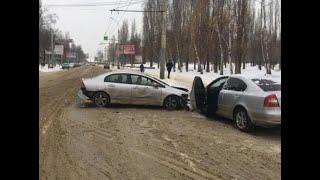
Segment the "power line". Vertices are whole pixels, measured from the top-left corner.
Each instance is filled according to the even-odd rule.
[[[119,17],[117,24],[118,22],[118,38],[120,44],[120,37],[119,33],[120,29],[119,24],[122,20],[124,16],[124,15],[123,13],[120,19]],[[130,0],[127,7],[126,6],[126,11],[130,5],[131,5],[132,1],[133,0]],[[117,10],[119,8],[118,6]],[[111,12],[112,14],[112,11]]]
[[[119,21],[114,19],[116,18],[112,18],[114,22],[112,22],[112,26],[109,26],[107,31],[105,32],[109,33],[110,28],[115,26],[115,24],[113,23],[117,22],[117,26],[119,26],[119,22],[116,21]],[[120,0],[118,5],[119,5],[117,8],[121,7],[120,6],[120,2],[121,2]],[[129,1],[131,2],[133,0]],[[119,29],[119,28],[120,27],[116,28]],[[128,4],[129,4],[129,3],[128,2]],[[114,17],[114,16],[113,15],[113,17]],[[111,17],[110,16],[110,18],[111,18]]]
[[[122,14],[122,16],[119,19],[117,19],[118,31],[120,29],[119,24],[122,21],[124,14]],[[132,5],[132,0],[129,1],[129,3],[127,5],[126,11],[128,9],[128,7]],[[121,7],[117,7],[117,9]],[[112,13],[112,11],[111,12]],[[119,32],[118,33],[119,33]],[[119,35],[119,34],[118,34]]]
[[[75,4],[51,4],[45,5],[43,6],[50,7],[81,7],[98,6],[109,6],[114,5],[112,6],[117,5],[124,4],[128,3],[123,1],[119,1],[117,2],[108,2],[92,3]],[[135,1],[131,3],[137,4],[145,1],[138,0],[140,1]]]
[[[121,42],[120,41],[120,37],[119,33],[121,33],[119,31],[120,27],[119,26],[119,22],[121,22],[124,15],[124,13],[118,21],[118,41],[119,45]],[[132,0],[130,0],[130,1],[126,9],[126,11],[131,4],[132,4]],[[120,69],[119,59],[118,58],[117,68]],[[112,14],[112,11],[111,12]]]
[[[112,9],[109,11],[113,11],[128,12],[164,12],[166,11],[152,10],[122,10]]]
[[[130,1],[129,5],[126,5],[116,8],[117,9],[130,6],[133,5],[143,2],[145,1],[136,2],[132,2]]]

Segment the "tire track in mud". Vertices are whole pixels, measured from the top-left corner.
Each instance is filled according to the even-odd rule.
[[[70,141],[67,149],[66,154],[70,156],[70,160],[72,163],[74,168],[77,169],[81,168],[81,171],[85,170],[86,173],[94,175],[94,174],[98,173],[103,176],[99,178],[94,178],[96,179],[103,179],[106,177],[111,178],[117,176],[119,177],[119,173],[117,173],[111,165],[110,162],[105,161],[105,159],[103,156],[103,149],[105,149],[100,146],[96,145],[101,142],[98,142],[94,141],[94,139],[86,138],[80,136],[74,135],[70,135],[71,140]],[[89,174],[87,178],[93,178]],[[90,168],[94,168],[90,170],[87,169]]]
[[[147,157],[151,159],[157,163],[161,164],[170,169],[172,169],[177,172],[188,176],[195,179],[220,179],[220,177],[207,171],[199,166],[199,167],[193,162],[197,162],[200,166],[200,160],[190,156],[186,153],[179,151],[179,146],[174,140],[169,138],[167,134],[162,131],[156,130],[156,126],[153,122],[151,126],[144,126],[145,122],[144,120],[140,125],[143,127],[148,129],[147,131],[152,139],[157,138],[161,141],[162,140],[172,144],[172,148],[165,146],[159,146],[152,144],[148,144],[149,150],[151,149],[153,150],[148,152],[139,150],[134,150],[134,152]]]
[[[229,149],[230,144],[232,149],[234,145],[223,141],[217,144],[211,140],[213,148],[212,150],[202,150],[202,152],[198,152],[202,147],[195,144],[199,143],[197,139],[202,138],[202,134],[197,135],[187,134],[180,136],[180,133],[177,133],[176,129],[171,129],[170,126],[177,128],[174,124],[164,122],[160,119],[157,121],[143,119],[140,123],[135,123],[139,126],[136,131],[143,134],[147,139],[145,144],[151,152],[157,152],[157,155],[160,155],[172,158],[179,162],[183,162],[190,170],[199,169],[200,174],[205,174],[209,177],[216,179],[218,177],[222,179],[273,179],[273,173],[269,171],[271,173],[261,171],[257,174],[250,172],[255,169],[257,173],[260,168],[256,168],[254,164],[250,166],[250,161],[256,163],[254,160],[255,156],[251,156],[250,153],[255,154],[261,154],[267,157],[266,155],[249,148],[247,154],[241,154],[241,152],[236,150]],[[139,152],[145,153],[146,152],[140,149]],[[211,157],[205,152],[210,152]],[[148,158],[150,156],[147,152]],[[211,141],[207,138],[208,142]],[[180,145],[184,145],[181,148]],[[244,158],[238,158],[242,156]]]
[[[90,153],[87,149],[89,148],[88,145],[96,146],[96,144],[89,140],[82,138],[73,135],[69,137],[74,141],[78,141],[77,142],[76,146],[73,146],[75,142],[70,141],[71,145],[75,148],[68,148],[68,150],[65,154],[65,156],[69,156],[69,164],[72,164],[73,169],[81,172],[85,172],[88,176],[86,178],[82,177],[84,179],[92,178],[95,176],[103,176],[99,178],[94,178],[97,179],[105,179],[105,177],[112,178],[111,174],[117,174],[111,169],[113,169],[111,165],[101,159],[98,158],[99,156],[98,150],[94,150],[90,149]],[[93,169],[88,169],[88,168],[92,168]]]
[[[189,156],[185,153],[177,151],[176,152],[170,151],[175,156],[166,156],[169,154],[163,151],[164,147],[159,146],[157,147],[149,143],[145,145],[149,147],[149,149],[144,149],[146,148],[141,149],[142,146],[137,146],[130,144],[134,141],[131,141],[126,143],[131,152],[133,152],[137,157],[137,155],[145,157],[149,159],[154,163],[159,164],[166,168],[174,174],[179,173],[182,177],[186,176],[193,179],[219,179],[218,177],[210,173],[206,172],[199,168],[197,168]],[[129,132],[133,131],[134,132],[138,132],[139,135],[142,132],[144,137],[136,137],[133,139],[138,139],[139,142],[144,141],[143,139],[147,134],[153,141],[157,139],[160,140],[155,142],[157,143],[165,141],[172,143],[174,148],[178,149],[178,145],[167,136],[163,131],[157,130],[157,127],[154,121],[148,121],[144,120],[137,124],[138,128],[132,124],[128,124],[128,125],[132,130],[125,129]],[[154,151],[150,151],[150,146],[156,148],[151,148]],[[124,123],[122,127],[126,127],[127,124]],[[136,136],[136,134],[130,134],[132,136]],[[141,131],[143,130],[148,129],[145,131]]]
[[[107,162],[105,158],[109,158],[109,155],[106,150],[106,145],[110,144],[115,136],[116,131],[112,132],[108,130],[103,129],[99,127],[93,123],[84,122],[88,117],[81,113],[79,108],[75,108],[75,106],[70,108],[67,120],[65,123],[66,125],[66,129],[70,129],[69,139],[71,139],[69,149],[67,152],[73,154],[72,161],[79,163],[80,162],[83,166],[87,166],[86,171],[92,172],[89,174],[93,174],[97,173],[106,175],[102,177],[89,176],[88,178],[101,179],[101,178],[105,179],[106,177],[110,179],[121,179],[121,176],[117,169],[112,166],[112,161],[108,160]],[[91,113],[89,117],[93,118]],[[79,149],[79,151],[75,151],[74,149]],[[88,170],[91,167],[95,169]]]
[[[40,135],[40,179],[53,179],[59,176],[55,172],[59,170],[63,171],[58,164],[64,163],[64,158],[58,158],[61,156],[66,157],[60,154],[61,150],[64,144],[64,140],[63,139],[66,133],[67,132],[61,129],[60,121],[64,119],[65,108],[74,102],[75,92],[78,87],[79,89],[80,81],[80,77],[84,76],[88,76],[88,74],[97,73],[95,68],[80,67],[69,71],[70,72],[59,72],[48,74],[42,74],[40,77],[39,95],[40,103],[40,115],[40,127],[39,131]],[[101,72],[101,70],[97,72]],[[61,161],[57,160],[60,159]]]
[[[80,70],[66,72],[53,77],[43,78],[49,80],[40,87],[41,91],[47,91],[39,94],[44,96],[58,93],[53,98],[45,97],[48,102],[42,101],[42,116],[47,115],[44,125],[48,126],[42,142],[42,149],[46,152],[41,154],[41,168],[40,179],[240,179],[280,179],[280,161],[277,151],[270,149],[268,154],[264,153],[264,148],[275,145],[278,141],[268,141],[261,137],[257,138],[234,130],[232,126],[219,122],[209,121],[205,118],[196,115],[190,112],[180,111],[167,111],[155,108],[118,107],[100,108],[89,107],[83,108],[75,107],[74,102],[75,93],[80,84],[80,76],[85,76],[96,73],[101,73],[103,69],[88,67],[81,74]],[[51,125],[46,124],[51,121]]]

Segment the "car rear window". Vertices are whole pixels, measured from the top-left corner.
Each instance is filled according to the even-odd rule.
[[[265,79],[252,79],[252,81],[264,91],[281,91],[281,84],[275,82],[271,80]]]

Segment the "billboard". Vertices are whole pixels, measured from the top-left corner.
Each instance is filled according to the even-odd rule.
[[[135,46],[133,45],[122,45],[123,47],[123,54],[135,54]]]
[[[55,45],[54,49],[54,53],[59,55],[63,55],[63,51],[64,47],[63,45]]]

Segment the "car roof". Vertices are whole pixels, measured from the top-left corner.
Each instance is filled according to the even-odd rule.
[[[229,75],[229,77],[240,78],[238,79],[245,80],[260,79],[264,79],[273,81],[275,80],[271,80],[273,79],[269,77],[265,77],[254,75],[250,75],[236,74],[232,74],[234,75]]]
[[[137,71],[131,70],[117,70],[113,71],[101,74],[96,77],[104,77],[108,75],[117,74],[127,74],[140,75],[148,77],[155,78],[153,77],[148,75]]]
[[[123,73],[131,74],[142,75],[147,75],[145,74],[137,71],[131,70],[118,70],[110,72],[110,74],[114,74]]]
[[[168,84],[152,76],[148,75],[144,73],[138,72],[140,71],[128,70],[115,70],[113,71],[101,74],[95,77],[100,79],[102,79],[109,75],[118,74],[128,74],[139,75],[147,77],[152,79],[162,84],[163,85],[168,85]]]

